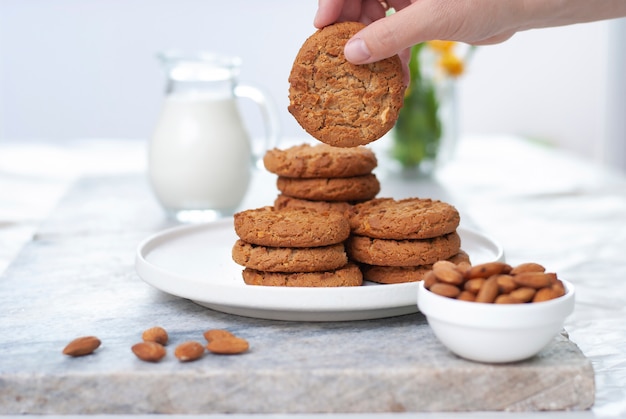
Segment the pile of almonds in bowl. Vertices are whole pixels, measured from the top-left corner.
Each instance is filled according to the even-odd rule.
[[[456,265],[451,262],[443,260],[435,263],[432,270],[424,277],[424,285],[427,290],[439,295],[465,301],[501,304],[515,304],[547,301],[563,296],[566,292],[562,281],[558,279],[556,273],[546,272],[546,268],[537,263],[523,263],[513,267],[503,262],[491,262],[473,266],[465,265]]]
[[[547,272],[542,265],[535,263],[525,263],[515,266],[498,261],[472,266],[465,264],[455,265],[445,260],[434,263],[433,268],[418,285],[417,304],[419,311],[424,314],[430,327],[440,342],[453,353],[468,360],[490,363],[517,362],[534,356],[547,346],[563,329],[564,321],[574,310],[575,288],[568,281],[559,279],[555,273]]]

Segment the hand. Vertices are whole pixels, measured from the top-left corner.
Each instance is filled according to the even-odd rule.
[[[569,0],[565,2],[557,0],[385,0],[332,0],[319,0],[314,25],[319,28],[341,21],[359,21],[368,25],[346,44],[344,52],[347,59],[354,64],[370,63],[398,54],[403,61],[408,61],[408,48],[418,43],[434,39],[458,41],[474,45],[483,45],[503,42],[519,31],[536,28],[565,25],[626,16],[626,0]],[[397,12],[386,17],[387,4]]]

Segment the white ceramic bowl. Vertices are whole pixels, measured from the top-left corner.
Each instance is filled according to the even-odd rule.
[[[522,304],[491,304],[461,301],[437,295],[427,290],[422,281],[418,287],[417,305],[420,311],[425,315],[430,326],[441,343],[454,353],[469,360],[488,363],[502,363],[519,361],[532,357],[542,350],[562,329],[565,319],[573,312],[575,290],[572,284],[566,281],[562,281],[566,289],[566,294],[559,298],[543,302]]]

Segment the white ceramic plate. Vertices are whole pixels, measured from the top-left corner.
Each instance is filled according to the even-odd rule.
[[[193,301],[208,308],[227,313],[256,318],[297,321],[347,321],[389,317],[417,312],[417,283],[380,285],[367,282],[359,287],[327,288],[305,288],[250,286],[244,283],[241,275],[242,267],[232,261],[231,249],[237,239],[232,222],[230,218],[211,223],[176,227],[153,235],[140,244],[137,250],[135,264],[138,275],[147,283],[164,292]],[[491,239],[481,234],[470,230],[458,228],[463,250],[467,252],[474,264],[504,259],[503,249]]]

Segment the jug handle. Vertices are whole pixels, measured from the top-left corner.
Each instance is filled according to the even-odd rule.
[[[236,97],[250,99],[258,105],[261,111],[261,115],[265,126],[265,138],[263,148],[257,152],[253,152],[253,162],[254,166],[260,169],[264,169],[263,158],[266,151],[278,146],[280,134],[280,128],[277,109],[274,104],[270,99],[269,95],[263,92],[260,88],[247,84],[240,84],[235,86],[234,93]]]

